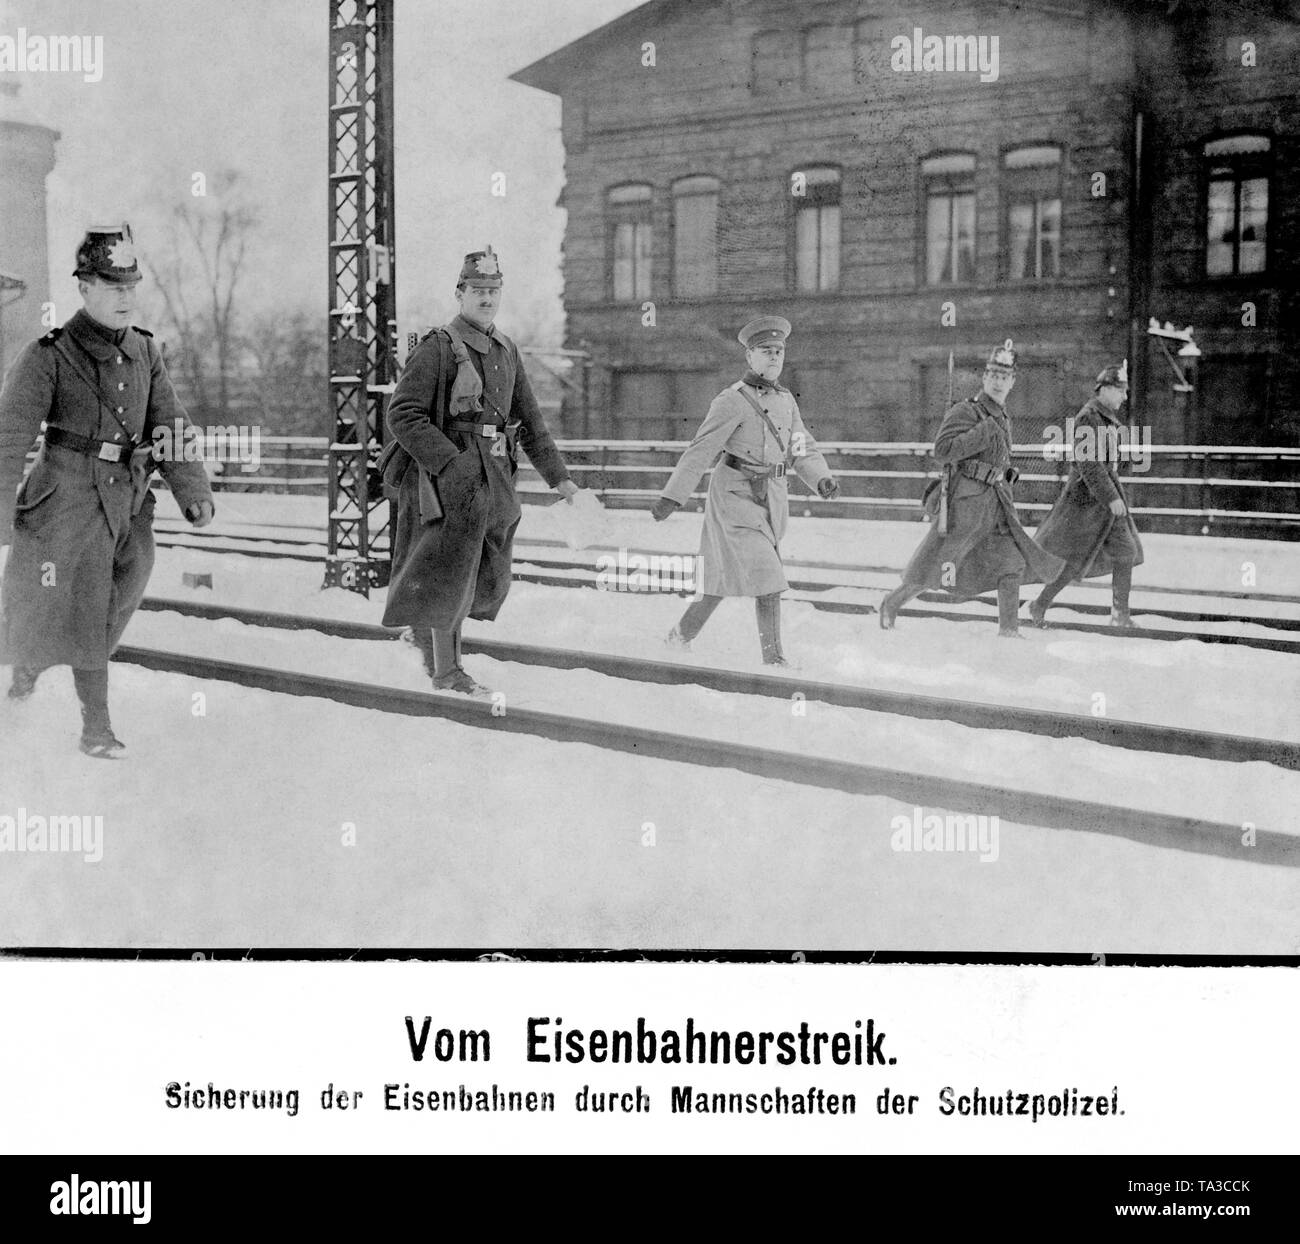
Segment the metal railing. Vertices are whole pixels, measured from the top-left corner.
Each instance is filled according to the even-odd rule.
[[[1154,445],[1142,450],[1150,455],[1149,471],[1124,474],[1132,509],[1146,530],[1206,531],[1295,538],[1300,524],[1300,446]],[[938,475],[928,442],[828,442],[818,445],[843,488],[835,502],[822,501],[792,475],[790,485],[792,512],[851,518],[919,519],[924,483]],[[644,508],[658,495],[688,441],[567,439],[557,442],[577,483],[595,492],[610,508]],[[319,495],[326,502],[328,440],[324,437],[261,437],[262,457],[255,471],[236,463],[208,464],[217,490]],[[1069,447],[1053,448],[1048,456],[1042,444],[1014,445],[1013,456],[1022,473],[1016,487],[1016,504],[1031,522],[1050,508],[1070,469]],[[546,491],[537,474],[521,456],[519,482],[523,493]],[[709,479],[706,472],[693,499],[698,509]]]

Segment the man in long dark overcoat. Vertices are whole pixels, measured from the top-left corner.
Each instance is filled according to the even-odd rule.
[[[409,357],[386,411],[387,430],[397,450],[385,467],[385,486],[398,504],[391,577],[383,620],[385,626],[410,628],[436,688],[480,696],[486,692],[461,666],[460,629],[465,618],[495,619],[512,584],[512,540],[522,514],[515,490],[516,446],[521,447],[542,478],[570,503],[577,490],[550,435],[527,378],[517,346],[493,326],[501,302],[502,278],[497,258],[490,248],[467,255],[455,290],[460,312],[447,327],[428,333]]]
[[[1023,529],[1016,515],[1011,488],[1018,474],[1011,462],[1012,428],[1004,404],[1015,382],[1015,353],[1010,339],[991,353],[984,372],[980,394],[954,405],[946,414],[935,441],[933,455],[944,469],[944,478],[926,505],[934,523],[904,570],[902,583],[882,601],[879,618],[883,629],[893,629],[898,612],[906,602],[928,588],[944,589],[961,600],[997,587],[1000,636],[1017,637],[1020,583],[1052,580],[1062,568],[1061,560],[1038,546]]]
[[[1141,540],[1130,513],[1119,473],[1122,441],[1118,411],[1128,397],[1127,363],[1106,366],[1097,377],[1093,394],[1074,418],[1072,428],[1073,462],[1067,484],[1034,536],[1039,544],[1067,562],[1060,575],[1046,585],[1029,610],[1036,625],[1043,625],[1047,609],[1065,585],[1082,578],[1112,575],[1112,626],[1133,626],[1129,606],[1133,567],[1145,560]]]
[[[205,526],[213,517],[212,493],[202,463],[185,460],[188,423],[152,334],[131,325],[140,273],[129,225],[91,228],[78,250],[75,273],[84,305],[66,324],[27,346],[15,362],[0,393],[0,548],[10,545],[0,593],[0,661],[14,666],[10,699],[26,700],[44,668],[71,664],[83,715],[82,751],[98,758],[114,758],[125,749],[112,730],[107,703],[107,662],[144,593],[154,560],[152,470],[158,467],[183,513],[194,526]],[[22,469],[44,422],[42,448],[25,480]]]

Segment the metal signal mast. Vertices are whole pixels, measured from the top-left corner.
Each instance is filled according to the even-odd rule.
[[[343,586],[368,595],[370,588],[386,586],[390,568],[391,522],[374,467],[384,439],[384,409],[397,377],[394,240],[393,89],[393,0],[330,0],[329,197],[329,382],[335,429],[329,451],[329,511],[326,586]]]

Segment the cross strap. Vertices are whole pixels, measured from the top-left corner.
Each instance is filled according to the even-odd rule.
[[[733,390],[737,392],[746,399],[766,425],[771,432],[782,454],[783,461],[788,467],[790,460],[789,448],[782,443],[780,435],[768,414],[741,380],[731,386]]]

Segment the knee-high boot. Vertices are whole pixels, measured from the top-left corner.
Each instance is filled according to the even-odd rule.
[[[1113,566],[1112,575],[1112,612],[1110,621],[1112,626],[1127,627],[1135,626],[1130,614],[1130,598],[1133,566],[1129,563],[1118,563]]]
[[[433,630],[423,627],[413,627],[412,632],[412,641],[421,654],[426,672],[431,678],[443,677],[459,666],[460,660],[458,627],[452,630]]]
[[[704,595],[698,599],[692,601],[678,623],[669,633],[667,641],[670,646],[688,649],[690,643],[698,634],[722,600],[722,596]]]
[[[1020,580],[1018,575],[1006,575],[998,580],[997,589],[999,620],[999,635],[1003,637],[1019,637],[1019,632]]]
[[[764,664],[783,666],[788,664],[782,652],[780,632],[780,612],[781,592],[755,597],[755,604],[762,656]]]
[[[444,630],[435,629],[431,632],[432,648],[434,663],[433,678],[438,679],[449,675],[459,667],[459,644],[458,627]]]
[[[74,681],[81,706],[83,728],[80,746],[84,753],[96,758],[113,759],[125,752],[125,745],[114,735],[109,716],[107,693],[108,687],[108,672],[106,667],[73,668]]]
[[[1040,626],[1045,625],[1045,612],[1059,594],[1073,580],[1073,571],[1067,567],[1057,578],[1050,583],[1045,585],[1037,597],[1030,605],[1030,615],[1035,625]]]
[[[896,622],[897,614],[906,603],[921,593],[923,587],[907,584],[901,584],[885,596],[879,607],[879,623],[882,629],[893,629]]]

